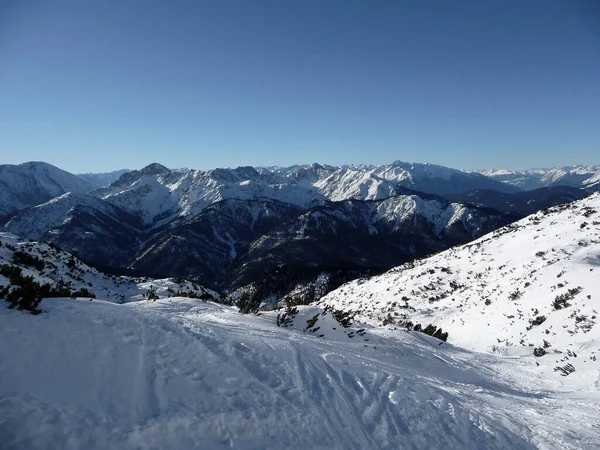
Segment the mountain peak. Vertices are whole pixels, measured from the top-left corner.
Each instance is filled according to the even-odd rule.
[[[139,174],[144,175],[159,175],[163,174],[170,173],[170,169],[158,163],[152,163],[137,171]]]

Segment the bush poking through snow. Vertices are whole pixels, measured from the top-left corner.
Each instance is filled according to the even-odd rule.
[[[387,313],[389,314],[384,318],[382,325],[385,326],[392,324],[392,325],[395,324],[395,320],[391,313]]]
[[[48,298],[71,297],[71,298],[82,297],[96,298],[95,294],[91,293],[87,288],[82,288],[76,291],[72,291],[69,285],[61,281],[53,285],[48,283],[41,284],[35,281],[32,276],[23,276],[21,268],[13,265],[4,265],[0,267],[0,274],[9,279],[10,285],[0,289],[0,296],[10,303],[9,308],[15,308],[32,312],[34,314],[38,314],[42,312],[38,307],[43,298]]]
[[[237,306],[240,313],[245,314],[251,314],[249,313],[257,314],[259,310],[261,302],[259,298],[255,293],[251,295],[250,293],[244,292],[240,297],[236,303]]]
[[[277,318],[277,326],[284,327],[288,327],[292,325],[296,315],[298,314],[298,308],[294,306],[290,306],[288,305],[284,313],[278,313]]]
[[[88,298],[96,298],[96,295],[88,290],[88,289],[84,287],[70,294],[70,297],[75,298],[81,298],[79,297]]]
[[[312,318],[307,320],[307,325],[304,330],[304,332],[305,332],[314,327],[317,322],[319,318],[320,313],[316,313]]]
[[[13,253],[12,264],[24,266],[36,269],[36,270],[41,271],[44,269],[45,265],[44,261],[39,258],[21,250],[18,250]]]
[[[509,299],[513,301],[515,301],[521,298],[523,294],[519,289],[516,289],[516,290],[510,293],[509,295]]]
[[[438,328],[436,325],[430,324],[423,328],[421,324],[417,323],[413,325],[413,323],[409,321],[402,323],[408,331],[414,331],[423,333],[431,336],[441,340],[442,341],[446,342],[448,338],[448,332],[443,332],[442,327]]]
[[[545,322],[546,320],[546,316],[540,315],[538,316],[537,316],[533,319],[529,319],[530,326],[528,327],[527,328],[528,331],[532,329],[534,326],[538,326]]]
[[[560,372],[561,376],[567,376],[574,372],[576,370],[574,366],[569,363],[562,367],[558,366],[554,368],[554,371]]]
[[[570,289],[565,293],[556,296],[554,301],[553,301],[552,305],[555,310],[559,310],[571,306],[571,304],[567,301],[575,299],[573,298],[582,291],[582,287],[578,285],[578,287]]]

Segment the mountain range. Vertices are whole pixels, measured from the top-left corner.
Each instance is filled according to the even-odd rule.
[[[0,206],[6,218],[5,230],[28,239],[49,241],[96,267],[115,273],[143,274],[159,277],[188,277],[213,288],[232,292],[241,288],[256,289],[258,281],[280,276],[282,266],[296,267],[296,273],[306,274],[294,281],[313,283],[320,276],[317,268],[327,268],[328,277],[337,272],[343,281],[349,277],[380,272],[412,259],[470,241],[539,209],[582,198],[588,193],[583,189],[565,186],[553,186],[527,191],[504,179],[434,165],[397,162],[379,166],[331,166],[315,164],[288,167],[217,169],[207,171],[187,169],[170,170],[156,162],[138,170],[76,176],[44,163],[29,163],[19,166],[5,166],[0,171],[0,182],[10,186],[14,195],[5,195]],[[288,286],[273,293],[279,299],[297,286]],[[582,180],[592,187],[589,177]]]
[[[531,190],[544,187],[559,186],[566,186],[583,188],[591,192],[600,189],[600,165],[579,165],[575,166],[567,166],[548,169],[534,169],[518,171],[504,170],[495,170],[495,169],[479,171],[478,173],[512,186],[525,190]]]

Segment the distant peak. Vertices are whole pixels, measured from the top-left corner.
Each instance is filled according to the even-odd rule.
[[[39,161],[28,161],[30,162],[26,162],[19,165],[15,165],[14,167],[20,167],[28,170],[35,169],[51,169],[58,170],[62,171],[63,170],[51,164],[45,162]]]
[[[158,175],[168,173],[170,172],[170,169],[158,163],[152,163],[143,168],[138,171],[139,174],[144,175]]]

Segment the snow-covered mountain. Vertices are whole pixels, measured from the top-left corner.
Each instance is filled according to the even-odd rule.
[[[317,165],[265,168],[244,167],[204,171],[185,169],[171,170],[155,162],[142,169],[126,172],[108,186],[85,194],[68,193],[15,214],[4,229],[10,232],[31,239],[51,242],[104,270],[121,275],[126,268],[151,276],[186,276],[220,289],[233,290],[281,275],[293,267],[302,275],[282,283],[314,283],[321,276],[312,269],[324,268],[330,278],[346,281],[352,275],[378,273],[410,259],[466,242],[513,221],[519,216],[458,204],[465,201],[486,207],[529,212],[538,206],[550,206],[576,197],[561,194],[505,193],[480,189],[456,195],[454,205],[435,195],[412,190],[444,191],[445,195],[479,186],[515,190],[481,175],[433,165],[396,162],[381,166],[325,166]],[[285,289],[277,291],[276,298],[286,295]]]
[[[192,217],[211,204],[229,198],[244,199],[267,198],[306,208],[330,201],[338,201],[350,199],[365,200],[377,200],[399,194],[405,188],[439,195],[464,192],[475,189],[494,189],[504,192],[515,192],[517,189],[479,174],[465,172],[436,165],[396,162],[388,165],[359,167],[334,167],[315,164],[307,166],[294,166],[286,168],[257,169],[250,167],[241,167],[234,169],[217,169],[209,171],[192,170],[172,171],[161,165],[154,163],[141,170],[128,172],[105,188],[96,190],[93,194],[120,207],[142,216],[148,225],[162,224],[178,216]]]
[[[53,198],[69,192],[80,193],[87,193],[96,186],[88,181],[49,164],[41,162],[29,162],[18,165],[0,165],[0,224],[9,216],[20,210],[43,203]]]
[[[577,187],[582,187],[587,185],[589,179],[600,173],[600,166],[585,166],[563,167],[551,169],[543,175],[540,181],[544,186],[548,186],[563,185]]]
[[[350,282],[323,298],[321,304],[357,313],[356,317],[369,323],[411,328],[419,323],[423,328],[431,323],[449,333],[448,342],[479,351],[513,352],[545,353],[558,366],[570,364],[579,370],[600,356],[600,298],[598,290],[600,263],[600,192],[585,199],[539,212],[463,246],[454,248],[428,258],[408,263],[377,277]]]
[[[192,217],[211,204],[228,198],[245,199],[268,198],[304,207],[320,202],[324,199],[315,189],[283,183],[271,174],[262,175],[252,167],[240,167],[236,169],[217,169],[210,171],[191,170],[183,171],[172,171],[161,165],[154,163],[140,170],[127,173],[106,188],[96,190],[92,194],[142,217],[145,223],[152,226],[163,224],[177,217]]]
[[[11,290],[19,286],[21,282],[28,282],[27,277],[41,285],[46,284],[54,288],[65,287],[74,292],[83,290],[87,293],[79,296],[88,298],[93,296],[108,301],[119,303],[147,299],[149,292],[153,292],[156,298],[165,298],[173,295],[177,292],[203,299],[218,300],[219,296],[214,292],[196,284],[185,280],[138,278],[108,275],[88,266],[73,256],[48,243],[27,241],[12,234],[0,232],[0,299],[5,298]],[[12,279],[18,271],[18,276]]]
[[[584,188],[592,191],[596,191],[600,190],[600,170],[599,168],[592,176],[588,178],[582,183]]]
[[[43,240],[52,243],[69,252],[74,253],[84,260],[102,266],[125,266],[137,253],[141,247],[141,242],[147,236],[140,218],[125,210],[92,195],[67,193],[40,205],[20,211],[5,226],[6,231],[30,240]]]
[[[478,208],[449,203],[438,197],[412,194],[371,201],[352,200],[331,203],[306,210],[291,204],[266,199],[254,200],[225,200],[212,205],[191,219],[174,228],[148,245],[132,265],[136,270],[163,276],[197,277],[205,284],[227,285],[237,287],[261,278],[282,265],[296,265],[300,267],[311,267],[345,265],[368,268],[386,269],[409,259],[466,242],[513,221],[513,216]]]
[[[595,165],[585,166],[579,165],[577,166],[568,166],[546,169],[533,169],[521,171],[499,170],[494,169],[479,171],[482,175],[502,182],[508,185],[514,186],[524,190],[531,190],[544,187],[559,186],[566,186],[584,188],[594,191],[600,177],[600,165]]]
[[[133,226],[141,227],[141,222],[138,217],[110,203],[88,194],[75,194],[69,192],[44,203],[22,211],[6,224],[6,229],[10,232],[25,238],[35,240],[39,239],[46,233],[58,227],[66,225],[73,220],[74,214],[77,210],[87,210],[108,216],[116,222],[129,223]]]
[[[97,187],[104,187],[117,180],[122,175],[132,170],[128,169],[121,169],[115,171],[100,173],[86,173],[76,174],[80,177],[92,183]]]

